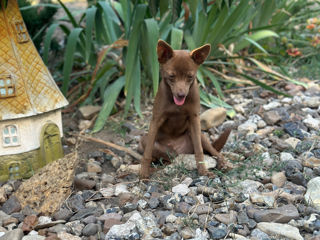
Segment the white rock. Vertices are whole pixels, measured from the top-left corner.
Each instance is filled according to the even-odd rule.
[[[252,122],[246,121],[246,122],[238,126],[238,131],[242,132],[253,133],[257,130],[257,126],[256,124]]]
[[[267,126],[266,122],[265,121],[261,119],[261,121],[260,119],[257,123],[257,127],[259,128],[263,128]]]
[[[37,235],[27,235],[23,237],[22,240],[45,240],[46,237],[45,236]]]
[[[265,105],[263,105],[263,109],[266,111],[268,111],[275,108],[279,107],[282,105],[278,102],[274,101],[272,102],[271,102]]]
[[[125,239],[131,232],[135,230],[136,226],[136,225],[133,221],[129,221],[129,219],[125,224],[115,225],[112,226],[108,232],[105,237],[105,239]]]
[[[200,194],[196,196],[197,200],[198,200],[199,204],[204,204],[205,203],[204,198],[205,197],[201,194]]]
[[[269,235],[283,236],[284,237],[295,240],[303,240],[303,238],[300,234],[298,228],[291,226],[287,224],[275,223],[263,222],[261,222],[257,224],[258,229],[259,229]]]
[[[289,138],[284,141],[289,144],[293,149],[295,149],[298,143],[302,141],[298,139],[293,137],[289,137]]]
[[[107,188],[101,188],[99,191],[103,196],[107,198],[110,197],[114,196],[115,191],[114,187],[109,187]]]
[[[289,153],[285,152],[281,152],[280,157],[280,159],[283,163],[285,161],[294,160],[294,157]]]
[[[259,187],[263,186],[263,184],[257,181],[249,180],[251,179],[247,179],[243,181],[240,184],[240,190],[245,194],[249,194],[255,192],[259,192],[258,189]]]
[[[147,202],[145,200],[141,199],[137,202],[138,206],[142,209],[145,209],[147,205]]]
[[[303,101],[303,104],[311,108],[317,108],[320,104],[320,97],[315,96],[313,97],[305,97]]]
[[[311,129],[318,130],[320,129],[320,120],[318,119],[313,118],[311,115],[307,115],[307,118],[303,120],[303,122],[307,127]]]
[[[197,228],[196,231],[195,238],[190,240],[205,240],[209,239],[209,235],[207,231],[205,230],[203,231],[199,228]]]
[[[292,98],[284,97],[286,98],[281,99],[282,104],[283,103],[290,104],[292,103]]]
[[[182,165],[183,166],[188,170],[192,171],[197,169],[196,163],[195,156],[194,154],[179,154],[173,161],[173,165],[180,166]],[[204,155],[204,159],[205,167],[208,169],[213,169],[215,168],[217,164],[216,160],[212,157],[207,155]],[[169,166],[170,168],[170,165]]]
[[[172,192],[180,194],[183,196],[187,195],[190,191],[190,190],[187,185],[183,184],[179,184],[177,185],[172,188]]]
[[[176,221],[177,217],[175,215],[171,214],[166,217],[166,222],[169,223],[174,223]]]
[[[118,196],[122,193],[127,193],[129,192],[127,188],[127,185],[123,184],[117,184],[115,188],[115,196]]]
[[[189,177],[187,177],[180,183],[183,184],[184,184],[188,186],[188,188],[193,181],[193,179]]]
[[[266,166],[270,166],[268,167],[272,166],[272,165],[274,161],[270,156],[269,152],[263,152],[261,156],[263,160],[263,164]]]
[[[306,202],[318,210],[320,210],[320,177],[317,177],[310,180],[307,185],[307,191],[304,197]]]

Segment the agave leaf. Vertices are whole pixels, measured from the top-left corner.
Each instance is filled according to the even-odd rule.
[[[177,28],[173,27],[171,31],[171,47],[176,50],[178,49],[182,49],[181,48],[183,37],[183,31]]]
[[[145,22],[146,34],[147,35],[146,40],[146,45],[148,54],[147,57],[147,62],[151,71],[151,75],[153,83],[153,90],[154,96],[156,93],[158,88],[159,80],[159,66],[157,58],[157,54],[156,49],[157,43],[159,36],[159,28],[157,22],[153,19],[145,19],[144,22]]]
[[[271,68],[263,63],[253,58],[247,58],[255,64],[263,71],[266,73],[270,74],[271,76],[272,77],[277,80],[283,79],[290,82],[306,87],[307,87],[307,84],[304,83],[293,79],[280,73],[275,71]]]
[[[66,51],[64,57],[63,74],[63,78],[62,91],[66,96],[67,91],[69,86],[70,76],[72,69],[74,59],[74,55],[79,37],[83,29],[81,28],[74,28],[70,33],[68,37],[66,48]]]
[[[43,3],[39,3],[37,4],[36,4],[28,6],[21,7],[19,8],[21,12],[22,11],[29,10],[29,9],[41,7],[50,8],[61,8],[60,6],[56,4]]]
[[[171,8],[172,16],[171,23],[175,23],[176,21],[180,16],[181,10],[182,0],[173,0],[169,1],[171,2]]]
[[[93,29],[95,22],[96,13],[97,9],[95,6],[92,6],[86,10],[86,22],[85,33],[86,39],[85,50],[85,57],[86,63],[88,63],[91,52],[93,36]]]
[[[44,45],[43,56],[43,60],[45,64],[48,64],[48,57],[51,44],[53,34],[56,29],[59,25],[60,24],[54,23],[56,24],[52,24],[48,29],[44,39]]]
[[[134,92],[136,87],[138,87],[133,83],[136,83],[141,80],[138,80],[133,77],[137,75],[133,74],[136,69],[137,64],[135,62],[140,61],[138,57],[139,56],[138,52],[140,41],[140,34],[141,28],[140,28],[143,21],[147,6],[143,4],[138,4],[136,8],[135,18],[134,18],[132,30],[130,35],[129,42],[128,50],[126,58],[125,83],[126,104],[125,105],[125,115],[128,113],[129,107],[133,97],[134,97]]]
[[[99,5],[102,9],[104,13],[104,17],[107,31],[107,33],[109,37],[109,43],[112,43],[116,41],[117,40],[117,36],[114,24],[119,22],[119,20],[115,14],[111,6],[107,2],[99,1],[98,3]]]
[[[124,85],[125,81],[125,80],[124,76],[121,76],[110,85],[106,90],[104,94],[104,102],[101,109],[92,131],[93,133],[97,132],[101,130],[105,124],[106,121],[109,116],[116,101],[120,92]]]
[[[234,72],[237,74],[242,76],[251,81],[257,85],[262,87],[263,88],[272,92],[273,92],[278,95],[282,95],[288,97],[292,97],[292,96],[288,94],[275,89],[272,87],[248,75],[242,73]]]
[[[204,68],[202,68],[203,73],[204,71],[204,75],[205,75],[210,79],[214,86],[217,91],[218,94],[220,98],[224,98],[224,96],[221,88],[220,85],[217,80],[215,76],[208,70]]]
[[[77,28],[80,27],[78,23],[77,24],[76,20],[72,14],[69,10],[63,3],[61,0],[58,0],[59,3],[62,7],[66,13],[69,19],[73,26],[73,27]]]
[[[278,34],[273,31],[269,30],[263,30],[255,32],[251,35],[246,37],[235,46],[234,52],[237,52],[250,45],[250,43],[253,43],[265,38],[270,37],[279,37]],[[253,41],[250,41],[251,40]]]

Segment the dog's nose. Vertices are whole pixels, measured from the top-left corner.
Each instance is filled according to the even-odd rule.
[[[177,96],[181,99],[185,97],[185,94],[183,93],[178,93]]]

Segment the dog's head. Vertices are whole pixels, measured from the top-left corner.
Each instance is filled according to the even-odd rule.
[[[162,77],[166,84],[170,87],[173,97],[174,103],[177,105],[183,105],[188,94],[190,88],[196,79],[197,70],[199,65],[203,63],[209,54],[211,48],[210,44],[206,44],[190,52],[185,50],[173,50],[169,44],[162,40],[158,40],[157,50],[158,60],[160,64]]]

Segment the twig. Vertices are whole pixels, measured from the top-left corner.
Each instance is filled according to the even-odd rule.
[[[96,138],[92,137],[88,137],[80,135],[79,136],[79,137],[85,140],[99,143],[103,144],[109,147],[111,147],[120,151],[125,152],[129,154],[136,159],[141,160],[142,158],[142,156],[138,153],[135,152],[128,148],[120,146],[116,144],[109,142]]]

